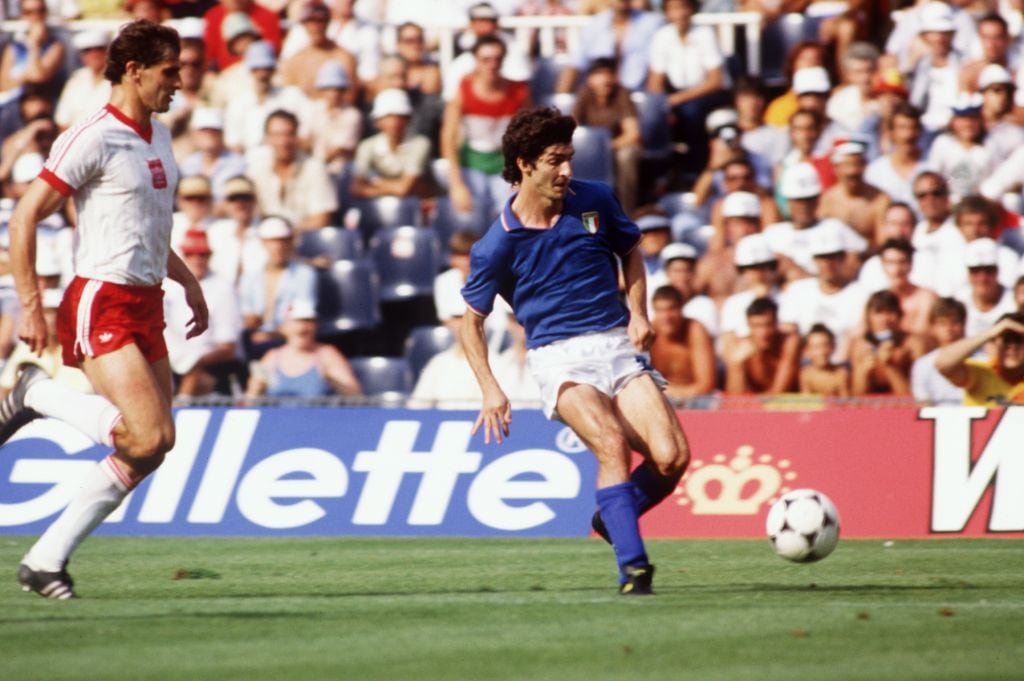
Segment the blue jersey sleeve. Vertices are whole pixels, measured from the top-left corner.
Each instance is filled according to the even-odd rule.
[[[484,316],[492,312],[495,296],[501,294],[507,300],[511,300],[508,289],[510,278],[510,269],[507,261],[509,250],[500,224],[496,224],[472,247],[470,255],[470,272],[461,293],[468,307]]]
[[[627,216],[618,199],[610,187],[602,183],[594,183],[590,186],[598,188],[607,204],[605,214],[609,216],[610,222],[608,233],[609,244],[612,250],[617,256],[622,257],[629,253],[640,243],[641,233],[634,221]]]

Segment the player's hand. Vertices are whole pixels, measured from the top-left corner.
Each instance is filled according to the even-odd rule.
[[[186,302],[192,311],[193,316],[187,324],[188,330],[186,334],[186,340],[200,335],[205,332],[208,327],[208,311],[206,302],[201,288],[198,282],[190,283],[185,288],[185,292]]]
[[[485,444],[490,444],[492,433],[495,442],[499,444],[503,442],[503,437],[509,437],[511,417],[511,406],[506,396],[499,388],[485,394],[482,408],[474,424],[472,434],[474,435],[483,427]]]
[[[453,207],[460,213],[470,213],[473,208],[473,202],[471,193],[467,185],[463,183],[454,183],[450,189],[450,195]]]
[[[642,352],[646,352],[650,350],[654,340],[654,332],[647,318],[641,315],[631,315],[628,327],[628,333],[630,340],[637,349]]]
[[[40,357],[47,345],[48,335],[48,330],[41,307],[38,307],[30,312],[26,311],[22,314],[18,326],[18,338],[27,344],[33,354]]]

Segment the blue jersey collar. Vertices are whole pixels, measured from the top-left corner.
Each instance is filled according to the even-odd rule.
[[[563,202],[563,208],[559,218],[552,227],[537,227],[525,225],[518,219],[512,210],[511,206],[519,192],[516,192],[507,200],[501,214],[501,222],[503,229],[507,232],[522,230],[544,231],[548,229],[553,229],[568,211],[568,204],[571,197],[575,196],[574,183],[571,179],[566,196]]]

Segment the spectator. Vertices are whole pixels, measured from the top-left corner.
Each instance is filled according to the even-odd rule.
[[[894,201],[900,201],[915,205],[911,189],[911,185],[916,177],[925,169],[920,146],[922,129],[919,111],[909,105],[897,105],[888,121],[887,130],[892,151],[876,157],[868,166],[865,172],[865,179],[868,183],[885,192]]]
[[[951,117],[951,109],[958,91],[960,69],[965,61],[965,56],[953,47],[955,24],[952,10],[945,2],[931,1],[921,8],[920,34],[926,49],[925,53],[912,69],[910,103],[922,111],[921,121],[927,131],[934,133],[946,127]]]
[[[891,153],[895,148],[891,135],[893,114],[908,104],[909,92],[899,71],[893,68],[880,68],[874,78],[871,92],[875,106],[873,111],[867,115],[858,131],[868,142],[867,158],[870,162],[876,160],[879,156]]]
[[[996,239],[1000,216],[1000,208],[983,197],[975,195],[964,197],[954,208],[953,217],[960,239],[959,248],[953,246],[954,240],[950,239],[949,247],[941,264],[944,277],[949,286],[954,290],[966,281],[967,272],[964,263],[965,255],[964,244],[980,239]],[[1013,249],[997,243],[995,249],[998,281],[1004,288],[1012,288],[1018,275],[1019,257]]]
[[[339,62],[329,61],[320,66],[315,81],[318,97],[313,103],[311,119],[318,122],[310,130],[313,156],[323,163],[332,177],[337,180],[344,177],[362,135],[363,122],[361,112],[350,103],[351,86],[343,65]]]
[[[246,163],[244,157],[228,149],[224,143],[224,113],[218,109],[204,107],[194,110],[190,118],[190,126],[196,151],[178,163],[181,176],[200,175],[210,180],[213,199],[219,203],[224,200],[226,183],[230,178],[246,174]]]
[[[662,268],[663,262],[659,256],[665,247],[672,243],[671,222],[668,216],[660,212],[650,212],[640,217],[635,221],[643,235],[639,245],[649,277],[658,273]],[[649,285],[647,289],[651,291],[663,282],[659,282],[655,285]],[[696,251],[693,255],[696,259]]]
[[[806,336],[804,354],[807,362],[799,371],[799,389],[801,394],[812,394],[827,397],[850,397],[850,370],[846,365],[834,363],[833,358],[837,349],[835,334],[825,324],[816,323],[809,330]]]
[[[286,319],[279,330],[285,341],[279,346],[271,349],[253,366],[246,393],[246,397],[253,398],[263,395],[270,397],[313,398],[337,394],[349,396],[362,395],[362,388],[357,377],[345,357],[338,349],[330,345],[316,342],[317,319],[315,306],[306,300],[296,300],[288,307]]]
[[[844,361],[849,355],[849,336],[862,320],[865,293],[855,284],[848,284],[845,272],[846,253],[840,234],[834,230],[819,230],[814,233],[809,245],[809,251],[814,260],[817,276],[791,282],[780,299],[779,319],[785,331],[796,331],[805,336],[816,323],[823,323],[834,333],[836,340],[835,361]]]
[[[962,248],[962,239],[951,219],[952,213],[947,182],[944,177],[932,171],[924,171],[913,180],[913,193],[921,218],[914,229],[912,243],[915,249],[915,270],[918,276],[917,283],[942,295],[949,295],[956,289],[947,282],[947,273],[941,264],[949,258],[948,253]]]
[[[787,84],[787,91],[770,102],[765,113],[765,120],[769,125],[784,128],[788,125],[791,117],[800,107],[797,100],[798,96],[794,89],[795,73],[800,70],[813,67],[824,67],[826,60],[826,52],[824,47],[816,41],[804,41],[794,46],[790,51],[784,68]]]
[[[965,94],[953,102],[952,113],[948,131],[938,135],[931,145],[927,166],[946,177],[954,203],[964,196],[978,193],[982,181],[991,174],[995,167],[989,148],[983,145],[984,131],[981,114],[982,96],[977,94],[969,95]]]
[[[868,291],[887,290],[897,296],[901,309],[901,330],[905,333],[920,335],[926,334],[929,323],[929,314],[937,298],[933,291],[916,285],[911,280],[914,258],[914,249],[910,242],[901,238],[893,238],[883,243],[879,251],[878,258],[885,280],[885,286],[874,288],[864,288]],[[859,281],[864,286],[863,276]]]
[[[252,152],[265,142],[265,134],[269,115],[276,111],[286,111],[296,118],[297,127],[296,134],[304,140],[309,138],[311,101],[296,87],[274,85],[273,81],[276,67],[276,59],[269,44],[264,42],[255,42],[248,47],[245,56],[245,63],[250,71],[254,86],[252,90],[239,94],[227,106],[225,117],[225,142],[231,148],[242,153]]]
[[[879,51],[874,45],[864,42],[857,42],[850,45],[843,57],[843,70],[844,83],[834,90],[828,100],[825,113],[831,119],[850,132],[860,130],[868,116],[875,108],[872,87],[878,66]]]
[[[510,39],[508,35],[499,29],[499,14],[492,4],[487,2],[479,2],[468,7],[469,26],[467,30],[456,36],[456,56],[443,72],[443,99],[448,102],[458,93],[462,80],[473,73],[477,65],[475,54],[475,45],[482,39],[497,39],[505,46],[505,54],[500,66],[501,76],[511,81],[524,81],[529,79],[528,58],[521,50],[516,42]]]
[[[261,269],[243,274],[239,286],[239,302],[245,331],[249,334],[249,348],[246,354],[250,358],[258,358],[268,349],[282,343],[283,339],[280,329],[293,305],[308,304],[315,308],[317,297],[315,269],[294,257],[294,229],[286,219],[278,216],[268,216],[260,222],[257,232],[267,254],[265,266]]]
[[[616,58],[618,63],[618,81],[629,91],[640,90],[645,86],[653,37],[665,20],[660,14],[632,8],[630,0],[611,0],[610,8],[592,16],[581,30],[575,48],[569,57],[569,63],[560,74],[556,87],[556,92],[573,92],[576,88],[579,75],[586,72],[591,62],[599,57]]]
[[[698,258],[696,250],[688,243],[669,243],[657,249],[661,267],[649,276],[647,288],[650,297],[657,288],[666,285],[675,288],[682,297],[682,314],[688,318],[697,319],[712,338],[718,335],[717,310],[714,303],[708,296],[700,294],[696,287],[696,263]],[[659,234],[660,230],[656,229],[652,240],[662,238]],[[648,306],[653,311],[653,298]],[[644,237],[644,241],[648,239],[649,230]]]
[[[851,345],[852,373],[852,394],[856,396],[871,394],[891,394],[899,396],[911,396],[910,381],[910,370],[914,361],[923,354],[922,344],[919,338],[901,330],[903,314],[898,297],[889,290],[877,291],[869,297],[865,307],[865,335],[854,338]]]
[[[252,0],[221,0],[221,2],[213,7],[204,14],[205,26],[204,40],[208,59],[220,72],[240,59],[239,55],[230,52],[222,32],[222,25],[227,15],[233,12],[241,12],[247,14],[259,32],[262,39],[270,44],[276,54],[280,49],[282,44],[281,22],[277,14]]]
[[[336,190],[323,163],[299,149],[299,119],[288,111],[276,110],[266,118],[266,133],[267,147],[257,150],[248,157],[249,176],[254,182],[260,212],[265,215],[281,215],[300,230],[313,229],[329,225],[339,208]]]
[[[1016,151],[1024,146],[1024,128],[1015,119],[1012,112],[1015,88],[1010,72],[998,64],[990,64],[983,69],[978,79],[978,87],[982,96],[982,122],[985,130],[984,144],[991,157],[994,167],[998,167]],[[989,196],[997,200],[1001,196]]]
[[[267,255],[258,235],[260,216],[256,209],[255,187],[250,179],[244,176],[238,176],[228,180],[225,185],[225,217],[214,221],[207,230],[208,238],[213,252],[210,267],[215,274],[235,284],[242,273],[262,270],[266,263]]]
[[[433,95],[440,95],[442,80],[441,69],[437,63],[429,59],[425,45],[425,38],[423,28],[417,24],[410,22],[405,22],[396,29],[396,54],[405,60],[407,71],[405,84],[410,90],[424,94]]]
[[[368,83],[376,77],[380,59],[380,40],[379,29],[369,21],[357,16],[354,10],[355,0],[335,0],[328,4],[330,8],[330,20],[326,29],[326,36],[354,57],[355,69],[349,75],[362,83]],[[311,41],[310,33],[302,21],[294,21],[285,39],[281,54],[282,60],[287,60],[309,45]],[[291,8],[298,8],[298,19],[307,8],[303,5],[292,3]]]
[[[957,292],[955,297],[963,303],[967,309],[966,334],[973,337],[981,334],[993,326],[1003,314],[1018,311],[1012,289],[1001,284],[998,276],[999,246],[990,238],[980,238],[968,242],[964,250],[964,259],[967,269],[968,285]]]
[[[479,404],[481,393],[461,342],[459,330],[466,308],[459,290],[452,287],[434,289],[439,298],[437,308],[441,323],[450,331],[453,341],[451,347],[434,355],[423,368],[407,404],[413,408],[467,409]]]
[[[667,100],[672,112],[674,140],[687,146],[686,163],[700,169],[706,163],[708,140],[703,123],[708,113],[725,100],[724,87],[728,85],[724,69],[724,59],[718,47],[716,35],[712,27],[691,25],[692,16],[699,8],[699,0],[666,0],[663,7],[667,24],[656,31],[650,46],[649,71],[646,90],[656,93],[667,93]]]
[[[377,77],[367,90],[367,101],[372,102],[372,97],[384,89],[401,89],[406,91],[412,105],[413,113],[410,123],[410,128],[414,133],[423,135],[430,138],[435,157],[440,146],[439,141],[444,108],[440,94],[430,92],[415,84],[411,79],[412,67],[404,58],[398,55],[389,55],[382,59]]]
[[[858,139],[837,139],[829,157],[837,182],[823,192],[817,214],[823,218],[835,218],[848,225],[869,242],[873,241],[889,199],[883,192],[865,181],[867,145]]]
[[[720,251],[724,246],[724,220],[722,213],[724,197],[736,192],[745,192],[757,195],[760,204],[762,224],[773,224],[782,219],[772,195],[757,182],[757,172],[751,160],[752,156],[727,139],[728,127],[714,131],[711,143],[711,158],[709,164],[698,178],[693,187],[696,205],[711,204],[710,219],[713,230],[708,246],[708,251]],[[708,117],[710,122],[724,122],[724,116],[714,121],[720,110]]]
[[[818,177],[819,193],[835,183],[835,176],[828,157],[817,153],[818,143],[821,138],[824,120],[820,112],[807,109],[799,109],[791,118],[789,125],[790,150],[776,168],[776,199],[785,215],[789,212],[788,201],[780,189],[782,178],[790,168],[802,164],[808,164],[814,168]]]
[[[390,89],[381,91],[375,98],[372,113],[372,117],[379,133],[360,142],[357,149],[353,168],[351,193],[356,198],[369,198],[381,196],[426,196],[431,193],[428,178],[430,151],[430,140],[422,135],[408,135],[408,127],[412,112],[411,104],[404,90]]]
[[[788,139],[785,131],[776,126],[768,125],[765,121],[766,100],[762,83],[749,77],[738,78],[733,88],[733,101],[737,117],[737,125],[740,132],[741,145],[748,153],[764,159],[772,166],[781,162],[788,148]]]
[[[738,273],[734,264],[734,250],[736,245],[743,237],[761,232],[761,201],[757,195],[749,192],[738,191],[727,195],[721,203],[721,214],[724,224],[722,246],[717,249],[710,249],[698,262],[696,272],[696,286],[698,290],[706,292],[712,299],[719,303],[737,290]]]
[[[440,319],[463,316],[465,312],[465,303],[462,298],[461,291],[469,274],[470,266],[470,250],[475,242],[483,235],[470,229],[459,229],[452,234],[448,241],[448,268],[435,277],[433,289],[435,308]],[[496,354],[500,352],[505,337],[508,321],[512,318],[511,309],[503,299],[499,297],[495,300],[495,308],[485,321],[485,327],[491,351]]]
[[[507,48],[498,37],[486,36],[478,41],[473,50],[476,61],[475,71],[461,81],[458,91],[446,105],[441,136],[442,157],[448,161],[451,201],[456,210],[467,215],[472,210],[484,225],[496,216],[510,193],[510,187],[502,176],[504,158],[501,149],[501,138],[513,114],[531,103],[527,83],[508,81],[500,72]]]
[[[329,61],[335,61],[343,64],[350,79],[356,78],[356,61],[352,54],[337,44],[328,36],[327,29],[330,18],[330,9],[322,1],[312,0],[304,5],[300,14],[300,21],[309,38],[309,44],[280,63],[278,74],[280,84],[298,87],[309,98],[315,97],[317,89],[315,83],[320,66]]]
[[[912,73],[916,65],[928,52],[928,47],[923,38],[923,34],[926,24],[932,27],[947,25],[946,17],[951,13],[953,28],[953,47],[961,54],[969,55],[978,53],[980,49],[976,27],[970,12],[943,2],[918,1],[916,5],[909,8],[899,16],[892,31],[886,39],[885,50],[886,65],[895,67],[903,73]],[[956,81],[952,81],[954,95]],[[934,5],[943,5],[946,7],[931,7]]]
[[[966,319],[966,309],[962,303],[952,298],[942,298],[936,300],[929,314],[929,337],[938,347],[914,361],[911,371],[911,380],[912,392],[916,400],[933,404],[962,404],[964,396],[963,389],[953,384],[939,372],[935,365],[936,358],[941,349],[963,338]]]
[[[234,63],[220,70],[216,77],[216,87],[212,94],[212,104],[223,109],[238,96],[250,91],[256,86],[244,57],[250,45],[261,40],[261,34],[247,13],[241,12],[232,12],[226,16],[222,24],[221,32],[228,52],[238,59]]]
[[[71,127],[105,105],[109,99],[111,91],[111,83],[103,76],[106,63],[106,48],[109,41],[109,35],[103,31],[93,30],[86,30],[75,34],[73,44],[77,50],[83,66],[74,71],[63,86],[54,115],[57,124],[62,130]]]
[[[48,155],[53,143],[57,136],[57,125],[48,113],[40,113],[31,119],[22,127],[9,136],[0,146],[0,182],[6,182],[11,179],[14,167],[22,157],[38,155],[45,159]]]
[[[756,298],[747,308],[746,313],[749,336],[738,341],[726,356],[726,378],[725,391],[729,393],[779,394],[793,392],[797,386],[797,374],[800,340],[796,334],[783,332],[779,327],[777,316],[777,304],[770,298]]]
[[[593,61],[589,67],[584,85],[577,94],[573,113],[578,125],[608,128],[611,134],[611,146],[615,155],[615,187],[616,193],[627,215],[631,215],[637,205],[639,178],[639,167],[642,154],[642,136],[636,108],[628,92],[617,82],[615,62],[610,59],[600,58]]]
[[[794,75],[793,90],[797,97],[798,111],[810,111],[819,115],[820,135],[813,150],[813,155],[822,158],[824,163],[823,179],[830,183],[827,162],[827,156],[837,138],[848,136],[849,131],[836,122],[831,120],[827,113],[827,105],[832,86],[829,74],[824,67],[816,66],[798,70]]]
[[[684,296],[672,286],[663,286],[654,290],[652,308],[653,313],[652,326],[655,332],[655,339],[650,350],[651,364],[668,382],[664,392],[673,399],[686,399],[710,393],[714,389],[715,373],[715,359],[710,335],[698,321],[685,317],[682,310]]]
[[[935,360],[935,366],[951,383],[964,389],[964,404],[970,406],[997,407],[1024,401],[1024,314],[1016,312],[1002,315],[994,325],[982,332],[954,342],[940,349]],[[977,359],[973,356],[984,346],[991,343],[991,353],[989,359]]]
[[[213,200],[210,180],[202,175],[185,176],[179,181],[177,189],[177,204],[179,209],[173,214],[172,235],[171,242],[176,251],[180,251],[180,247],[185,237],[186,233],[193,230],[206,231],[213,219]]]
[[[165,318],[168,322],[164,334],[168,349],[168,358],[175,377],[176,393],[180,395],[197,396],[211,393],[232,394],[230,375],[238,373],[240,368],[239,357],[242,322],[238,308],[238,300],[232,283],[214,275],[210,270],[211,249],[205,232],[200,230],[187,231],[179,247],[184,262],[199,282],[208,303],[217,313],[211,316],[209,328],[196,338],[186,339],[185,331],[192,316],[191,310],[185,301],[183,288],[171,284],[164,287]]]
[[[977,38],[980,44],[980,58],[967,61],[960,69],[958,91],[963,92],[975,92],[981,90],[980,77],[986,67],[993,65],[1008,69],[1012,39],[1007,22],[999,13],[989,12],[976,19]]]
[[[726,298],[721,309],[720,323],[722,356],[730,356],[738,341],[750,336],[750,329],[747,322],[747,309],[754,300],[761,298],[768,298],[778,303],[780,294],[777,284],[777,259],[762,234],[751,234],[740,239],[735,248],[734,255],[735,266],[740,276],[742,290]]]
[[[55,32],[47,23],[47,6],[45,0],[21,0],[20,17],[27,23],[24,32],[17,35],[4,46],[0,55],[0,92],[5,92],[26,84],[32,84],[41,87],[49,99],[55,99],[60,92],[63,81],[63,68],[65,57],[65,47]]]
[[[157,119],[169,127],[172,134],[172,147],[176,159],[182,159],[195,151],[192,138],[189,134],[191,115],[194,110],[210,106],[214,99],[214,95],[220,83],[206,69],[201,46],[194,44],[187,44],[182,46],[179,59],[181,83],[181,88],[174,94],[168,111],[157,114]]]
[[[62,347],[56,335],[57,311],[64,292],[57,288],[47,288],[42,291],[43,316],[47,326],[47,344],[40,355],[32,351],[26,343],[19,341],[7,359],[0,374],[0,396],[6,396],[14,386],[21,367],[27,364],[38,366],[44,370],[50,377],[67,384],[84,393],[94,393],[91,383],[80,369],[64,365],[62,358]]]

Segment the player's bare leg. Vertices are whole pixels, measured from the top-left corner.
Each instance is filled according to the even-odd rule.
[[[557,404],[558,414],[593,452],[598,461],[597,504],[612,542],[620,572],[620,592],[624,594],[650,594],[654,569],[648,559],[638,527],[637,494],[634,483],[629,479],[630,447],[627,436],[611,399],[591,386],[583,384],[568,383],[561,386]]]
[[[24,588],[50,598],[70,598],[74,596],[71,580],[66,571],[67,561],[73,551],[123,500],[138,483],[159,466],[165,453],[174,446],[174,426],[170,410],[171,378],[167,358],[150,365],[136,345],[130,344],[116,351],[83,361],[83,369],[99,394],[97,399],[106,401],[121,414],[110,434],[116,448],[115,452],[99,463],[83,481],[77,495],[24,557],[18,576]],[[60,397],[60,387],[51,383],[44,386],[40,403]],[[61,419],[59,412],[48,414]]]

